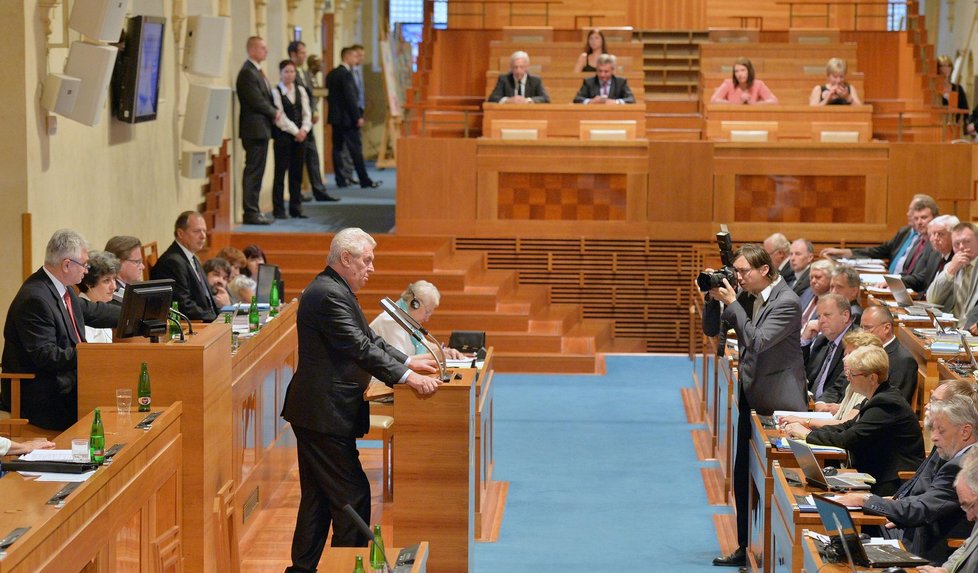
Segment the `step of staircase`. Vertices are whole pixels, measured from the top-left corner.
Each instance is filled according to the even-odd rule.
[[[702,116],[698,113],[646,113],[646,123],[647,129],[691,129],[698,130],[702,128],[703,122]]]
[[[661,141],[698,141],[703,138],[701,129],[646,129],[646,138],[650,140]]]

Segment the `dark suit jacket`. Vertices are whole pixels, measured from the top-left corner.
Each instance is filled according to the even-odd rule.
[[[67,311],[54,284],[43,269],[39,269],[24,282],[10,305],[4,328],[3,371],[13,373],[34,373],[36,379],[22,382],[21,413],[33,424],[47,429],[64,430],[77,421],[77,360],[75,347],[78,342]],[[121,307],[103,303],[94,303],[76,296],[72,288],[68,287],[81,343],[85,341],[85,325],[103,328],[116,328]],[[4,411],[9,411],[9,383],[4,382],[2,390]]]
[[[891,240],[883,244],[871,247],[853,249],[853,257],[877,258],[887,260],[892,260],[907,237],[908,234],[912,231],[912,227],[908,226],[900,228]]]
[[[923,460],[924,447],[921,429],[916,415],[902,396],[886,382],[880,385],[875,394],[863,403],[856,417],[841,424],[822,427],[811,431],[806,438],[808,443],[840,447],[848,450],[852,466],[860,472],[868,473],[875,477],[876,483],[870,491],[880,496],[891,495],[896,491],[899,483],[898,471],[915,471]]]
[[[828,404],[841,402],[848,385],[848,381],[844,373],[844,349],[841,345],[835,350],[823,388],[823,394],[816,399],[821,402]],[[805,363],[806,375],[809,391],[814,392],[816,388],[817,380],[826,356],[829,342],[824,335],[820,334],[808,345],[802,347]]]
[[[944,462],[934,448],[927,460],[920,466],[913,478],[905,483],[890,500],[872,494],[863,505],[865,512],[885,516],[899,528],[903,529],[903,541],[909,551],[928,560],[934,565],[941,566],[951,553],[946,541],[949,537],[964,539],[970,534],[972,526],[961,509],[953,482],[961,468],[961,456]]]
[[[270,139],[272,135],[272,127],[277,110],[268,84],[258,68],[253,65],[250,61],[246,60],[236,78],[236,90],[240,105],[239,116],[239,138],[244,139]]]
[[[925,292],[933,281],[939,271],[940,272],[953,256],[953,251],[946,256],[943,256],[937,251],[931,248],[923,260],[916,263],[910,273],[905,273],[901,275],[903,281],[906,287],[918,292]]]
[[[359,107],[358,93],[354,76],[352,72],[341,64],[329,73],[326,78],[328,109],[328,122],[332,125],[342,128],[355,128],[357,123],[363,114],[363,110]]]
[[[306,91],[309,101],[310,109],[313,116],[315,116],[318,112],[318,98],[313,95],[313,86],[312,75],[306,70],[297,70],[296,85],[300,86]]]
[[[914,358],[901,344],[896,338],[885,348],[889,359],[889,374],[888,378],[891,385],[910,403],[917,386],[918,364]]]
[[[792,285],[793,290],[800,298],[804,292],[810,288],[810,266],[808,266],[800,273],[796,275],[795,281]]]
[[[782,280],[773,289],[767,302],[761,310],[759,316],[751,318],[747,309],[752,307],[746,291],[740,293],[736,301],[721,311],[719,301],[709,300],[704,307],[703,328],[707,336],[717,336],[726,326],[721,327],[721,320],[735,329],[738,338],[740,359],[739,381],[750,408],[763,415],[770,415],[775,409],[797,411],[807,410],[803,356],[800,347],[800,311],[797,297]]]
[[[389,385],[396,383],[408,369],[404,363],[408,356],[388,344],[371,330],[355,296],[343,278],[328,266],[302,293],[297,314],[298,365],[287,390],[282,416],[293,425],[338,437],[362,437],[369,429],[369,406],[362,398],[372,376]]]
[[[495,86],[487,101],[495,103],[506,97],[514,97],[516,94],[516,84],[514,76],[512,73],[500,75]],[[524,97],[531,99],[536,103],[550,103],[550,98],[543,85],[541,78],[528,74],[527,73]]]
[[[209,291],[205,291],[203,286],[197,278],[196,272],[178,244],[174,241],[160,257],[151,270],[151,279],[172,279],[176,282],[173,287],[173,300],[178,302],[180,311],[187,315],[191,320],[210,322],[216,318],[218,310]]]
[[[627,103],[635,103],[635,98],[627,83],[627,79],[614,76],[612,76],[608,97],[614,100],[620,99]],[[592,99],[600,95],[600,84],[597,77],[595,76],[584,80],[580,89],[574,98],[573,103],[583,103],[587,99]]]
[[[793,285],[795,278],[795,274],[793,270],[790,265],[787,261],[783,268],[779,269],[779,273],[789,286]]]

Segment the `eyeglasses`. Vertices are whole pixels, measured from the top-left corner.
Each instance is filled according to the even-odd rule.
[[[123,262],[127,262],[132,264],[136,266],[143,266],[145,265],[143,259],[139,258],[141,259],[124,259]]]
[[[743,277],[745,277],[750,274],[750,272],[754,270],[752,267],[746,268],[747,269],[742,269],[734,267],[735,272],[739,275]]]
[[[68,258],[65,260],[69,260],[69,261],[78,265],[85,269],[87,271],[91,270],[91,265],[87,263],[82,263],[72,258]]]

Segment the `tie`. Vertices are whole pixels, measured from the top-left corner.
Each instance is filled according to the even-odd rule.
[[[809,322],[817,307],[818,297],[814,295],[809,304],[803,313],[801,322],[802,326],[802,330],[804,330],[805,324]]]
[[[517,84],[517,95],[519,96],[523,96],[523,82],[521,79]]]
[[[921,236],[918,236],[915,247],[911,249],[911,254],[906,259],[905,263],[901,272],[904,273],[910,273],[913,269],[917,261],[924,249],[926,242]]]
[[[272,91],[272,87],[263,69],[259,69],[262,77],[264,86],[266,90],[267,95],[271,96]]]
[[[82,340],[80,336],[79,331],[75,317],[73,312],[73,308],[69,292],[66,289],[63,299],[65,303],[72,326],[74,330],[75,338],[76,342],[81,342]]]
[[[904,261],[910,245],[918,236],[915,231],[911,231],[893,258],[890,263],[889,270],[890,274],[896,274]]]
[[[604,96],[608,96],[609,92],[609,84],[607,83],[603,83],[601,87],[601,95]]]
[[[358,90],[358,101],[360,109],[365,109],[365,97],[363,80],[362,75],[362,68],[358,66],[353,70],[355,82]]]
[[[955,311],[955,316],[963,323],[964,318],[969,310],[967,306],[971,299],[972,287],[972,278],[974,267],[974,260],[959,271],[961,275],[961,282],[955,285],[955,294],[956,298]]]
[[[210,289],[205,276],[201,267],[199,261],[195,255],[193,261],[194,270],[197,277],[198,282],[202,288],[205,293],[209,295]]]
[[[819,373],[815,390],[813,393],[816,401],[820,398],[824,391],[825,380],[830,369],[836,345],[834,341],[828,342],[828,344]]]

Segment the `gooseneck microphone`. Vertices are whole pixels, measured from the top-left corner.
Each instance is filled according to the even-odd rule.
[[[376,539],[371,529],[354,509],[351,504],[347,504],[342,510],[353,520],[356,525],[368,538],[372,542],[380,549],[381,555],[383,557],[387,571],[393,571],[386,556],[383,545],[376,545]]]

